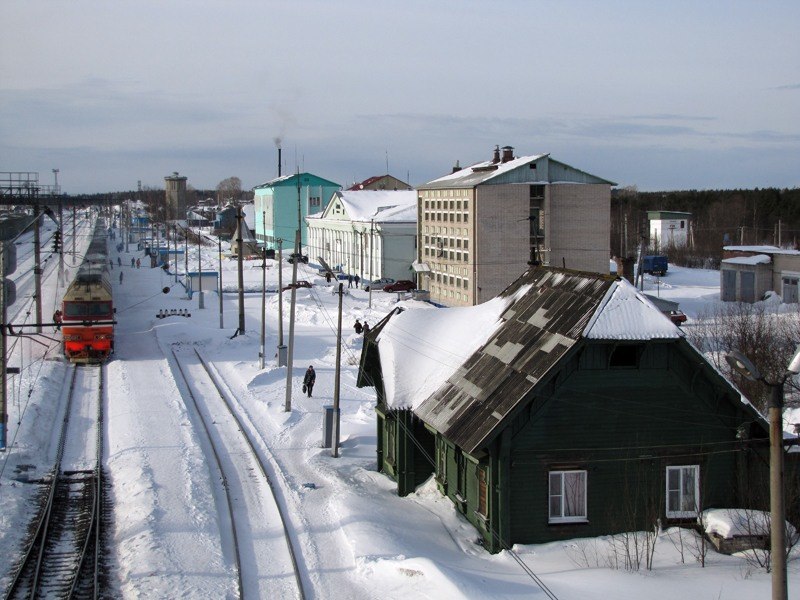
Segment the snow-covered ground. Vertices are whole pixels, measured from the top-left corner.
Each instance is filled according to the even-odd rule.
[[[476,543],[479,536],[429,482],[409,497],[398,498],[393,482],[376,471],[376,431],[373,390],[356,388],[355,381],[362,340],[351,328],[356,318],[373,324],[396,305],[399,296],[382,292],[370,293],[348,289],[343,299],[343,340],[340,398],[342,413],[340,457],[321,447],[324,407],[333,403],[338,297],[314,268],[301,265],[298,277],[313,282],[313,289],[298,289],[290,413],[284,411],[287,369],[276,365],[278,295],[269,292],[266,303],[266,368],[259,369],[261,293],[245,295],[245,333],[232,337],[238,325],[238,295],[225,293],[222,328],[217,293],[205,293],[204,308],[199,310],[197,294],[191,301],[173,275],[156,268],[131,269],[129,260],[142,252],[121,253],[124,283],[119,283],[116,264],[112,274],[117,310],[116,353],[108,365],[106,465],[112,488],[115,524],[111,535],[116,592],[124,598],[200,598],[233,596],[234,571],[221,541],[222,522],[213,491],[218,484],[216,472],[200,440],[199,425],[184,400],[170,364],[172,347],[195,347],[209,360],[235,397],[238,411],[257,431],[268,452],[282,500],[302,552],[301,565],[313,598],[511,598],[546,597],[508,551],[492,556]],[[657,544],[653,569],[629,572],[608,567],[608,539],[595,539],[515,547],[516,554],[560,598],[646,599],[699,598],[748,599],[769,597],[770,576],[739,557],[709,553],[704,569],[678,541],[678,530],[662,532]],[[14,381],[9,408],[10,446],[0,458],[0,545],[7,550],[0,556],[0,586],[6,587],[14,556],[24,537],[34,486],[21,482],[46,473],[52,454],[52,432],[57,429],[58,401],[67,367],[52,340],[48,349],[33,341],[21,339],[12,360],[24,370]],[[658,283],[648,278],[645,291],[679,302],[691,321],[705,305],[718,300],[719,272],[673,268]],[[261,289],[260,261],[245,262],[245,289]],[[309,363],[316,367],[317,381],[312,399],[300,393],[302,375]],[[207,246],[202,255],[203,269],[218,270],[217,247]],[[236,280],[236,261],[223,260],[223,284],[228,289]],[[789,590],[800,590],[800,564],[789,562]],[[276,289],[278,263],[268,260],[267,288]],[[192,317],[155,318],[162,309],[184,309]],[[288,343],[289,292],[284,294],[284,341]],[[292,265],[283,264],[283,285],[291,280]],[[197,248],[190,249],[189,263],[195,271]],[[63,294],[63,286],[52,285],[45,294]],[[254,533],[265,524],[252,522]]]

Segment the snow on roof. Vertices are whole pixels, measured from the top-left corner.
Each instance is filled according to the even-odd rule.
[[[507,309],[527,294],[532,286],[524,285],[511,296],[499,296],[488,302],[472,307],[450,308],[427,310],[415,309],[407,310],[392,317],[380,333],[378,339],[386,402],[389,407],[415,409],[442,386],[464,363],[488,341],[505,322],[502,318]],[[682,337],[680,330],[626,280],[614,281],[581,335],[589,339],[628,340],[673,339]],[[561,277],[561,273],[554,273],[555,278]]]
[[[430,308],[408,309],[392,317],[381,331],[378,337],[386,403],[391,408],[414,408],[436,391],[494,332],[502,323],[500,318],[509,304],[509,299],[499,297],[477,306],[442,309]]]
[[[379,222],[398,221],[408,221],[417,222],[417,192],[413,190],[390,191],[384,190],[377,191],[367,190],[359,191],[341,191],[335,193],[335,197],[339,199],[351,220],[358,221],[365,221],[374,220]]]
[[[769,264],[773,261],[770,256],[763,254],[757,254],[759,255],[736,257],[722,260],[721,262],[727,264],[753,265],[762,264]]]
[[[800,255],[800,251],[798,250],[782,248],[776,246],[766,245],[758,245],[754,246],[724,246],[722,250],[734,252],[753,252],[765,254]]]
[[[547,156],[547,154],[539,154],[530,156],[518,157],[504,163],[494,163],[490,160],[475,164],[427,183],[424,187],[431,186],[435,186],[442,183],[448,183],[455,187],[459,185],[472,186],[509,172],[517,168]],[[494,165],[495,169],[491,169]]]
[[[614,283],[608,291],[605,298],[583,332],[584,337],[590,339],[633,340],[644,340],[682,337],[680,331],[652,302],[625,279],[620,279]]]

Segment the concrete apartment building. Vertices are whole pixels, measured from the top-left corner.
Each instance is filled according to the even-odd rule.
[[[587,173],[553,159],[548,154],[514,157],[512,147],[496,148],[492,159],[461,169],[456,167],[452,173],[418,187],[418,257],[414,265],[419,289],[429,290],[431,301],[448,306],[466,306],[479,304],[496,296],[532,264],[537,264],[605,274],[609,272],[610,189],[615,183]]]

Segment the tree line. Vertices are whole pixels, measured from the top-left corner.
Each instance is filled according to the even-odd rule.
[[[796,249],[800,244],[800,189],[757,188],[750,190],[696,190],[649,192],[640,192],[634,186],[612,190],[610,246],[613,256],[635,256],[640,239],[648,235],[648,210],[690,212],[689,248],[669,250],[670,261],[681,266],[719,268],[723,245],[778,245]]]

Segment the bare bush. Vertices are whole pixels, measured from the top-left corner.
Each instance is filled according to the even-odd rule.
[[[732,373],[725,360],[725,355],[734,349],[741,352],[758,367],[768,381],[780,380],[800,341],[800,313],[796,308],[790,312],[778,312],[786,309],[786,305],[760,302],[754,304],[742,303],[716,303],[698,316],[695,326],[686,329],[688,339],[709,358],[721,372],[725,373],[762,413],[770,394],[770,388],[761,382],[750,381],[737,374]],[[786,406],[798,406],[798,386],[793,380],[786,380]]]

